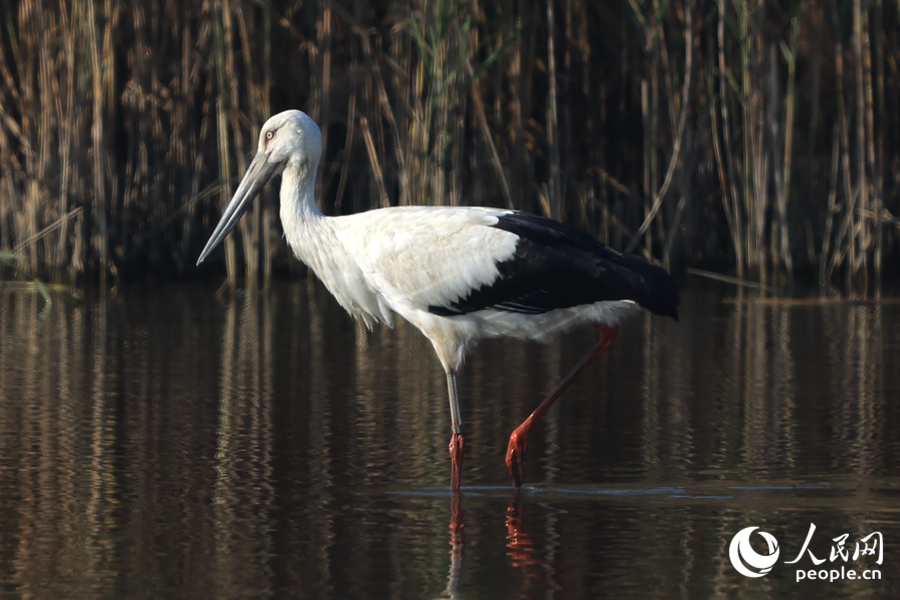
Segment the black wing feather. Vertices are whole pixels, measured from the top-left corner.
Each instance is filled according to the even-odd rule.
[[[447,306],[429,306],[429,311],[440,316],[451,316],[488,309],[534,314],[602,301],[632,300],[655,314],[670,316],[677,320],[678,285],[666,270],[634,255],[621,253],[606,246],[587,234],[550,219],[524,213],[511,213],[500,217],[495,227],[514,233],[520,238],[513,257],[496,265],[501,277]]]

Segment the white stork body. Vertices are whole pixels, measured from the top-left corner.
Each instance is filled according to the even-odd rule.
[[[200,257],[198,265],[228,233],[272,174],[282,174],[280,215],[286,239],[298,258],[309,266],[351,316],[371,327],[380,322],[391,326],[394,312],[411,322],[431,341],[447,375],[453,430],[451,445],[454,490],[458,488],[463,448],[462,425],[454,376],[472,343],[481,338],[505,336],[543,340],[550,334],[587,322],[598,326],[605,333],[597,347],[528,420],[515,449],[512,437],[509,453],[518,453],[510,467],[517,484],[521,482],[521,463],[527,430],[584,366],[605,350],[614,339],[619,318],[642,307],[677,318],[677,285],[663,269],[634,256],[617,253],[587,235],[548,219],[496,208],[419,206],[384,208],[347,216],[327,217],[319,211],[314,196],[316,171],[321,152],[321,134],[315,123],[301,111],[288,111],[270,118],[261,131],[258,153]]]
[[[490,285],[502,275],[496,267],[514,256],[520,236],[495,227],[499,217],[515,213],[506,210],[474,207],[396,207],[373,210],[349,216],[327,217],[320,214],[297,223],[290,216],[301,212],[284,203],[280,210],[287,240],[299,259],[309,266],[345,309],[371,329],[378,321],[391,326],[395,312],[418,328],[432,342],[445,371],[454,372],[461,366],[467,348],[481,338],[506,336],[524,339],[544,339],[551,334],[585,322],[613,324],[626,313],[638,310],[639,306],[632,300],[609,301],[552,310],[535,314],[488,308],[452,316],[442,316],[429,311],[429,307],[444,306],[467,297],[473,291]]]

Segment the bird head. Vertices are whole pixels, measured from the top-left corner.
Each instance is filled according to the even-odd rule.
[[[265,122],[261,130],[256,155],[251,162],[238,188],[197,261],[198,266],[233,228],[258,194],[272,176],[281,174],[286,168],[295,172],[301,185],[314,179],[322,149],[321,131],[314,121],[306,114],[298,110],[290,110],[275,115]]]
[[[315,175],[317,164],[322,151],[322,140],[320,128],[307,114],[298,110],[289,110],[271,117],[264,125],[260,133],[256,157],[265,157],[265,161],[273,167],[273,174],[280,174],[288,164],[300,170],[302,176]]]

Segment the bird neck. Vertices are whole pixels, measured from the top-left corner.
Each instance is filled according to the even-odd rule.
[[[281,215],[284,220],[286,209],[296,218],[303,220],[319,218],[323,216],[316,205],[315,196],[315,170],[309,170],[291,162],[283,172],[280,194],[281,208]]]
[[[299,258],[308,264],[307,250],[309,246],[316,244],[315,239],[322,231],[322,225],[328,220],[317,207],[315,199],[315,171],[310,172],[289,164],[283,173],[280,195],[280,215],[286,239]]]

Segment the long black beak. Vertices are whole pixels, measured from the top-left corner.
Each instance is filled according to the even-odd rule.
[[[272,175],[279,163],[270,163],[265,154],[257,154],[249,166],[238,188],[229,204],[226,208],[217,226],[199,257],[197,262],[198,266],[222,241],[237,223]]]

